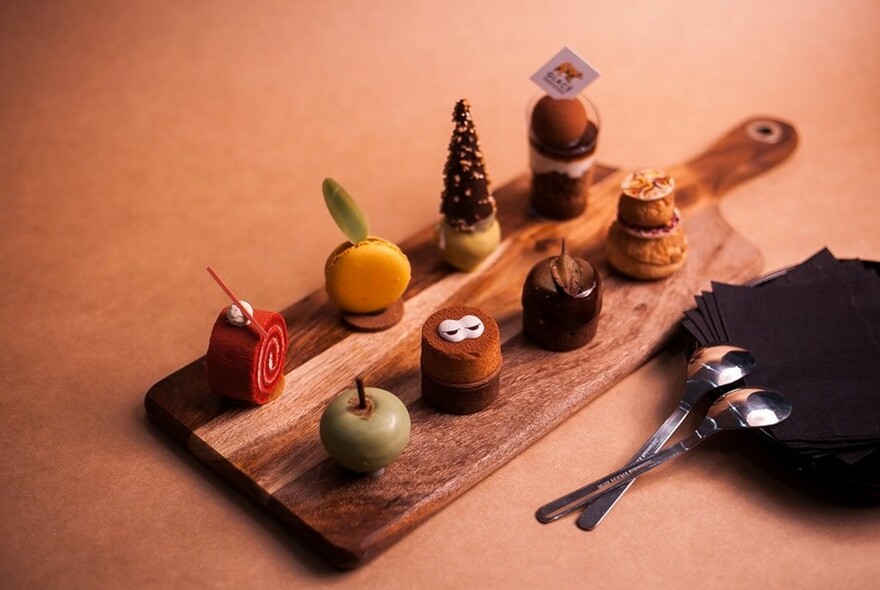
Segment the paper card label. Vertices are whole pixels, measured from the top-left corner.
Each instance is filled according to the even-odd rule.
[[[568,47],[565,47],[530,77],[531,80],[549,95],[558,99],[573,98],[598,77],[599,73],[588,64]]]

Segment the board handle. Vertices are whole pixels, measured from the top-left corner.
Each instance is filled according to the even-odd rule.
[[[774,167],[786,159],[794,152],[798,142],[798,136],[794,127],[790,124],[773,117],[756,116],[745,121],[730,131],[705,151],[685,164],[695,179],[704,189],[703,193],[711,197],[718,198],[732,188],[749,179]]]

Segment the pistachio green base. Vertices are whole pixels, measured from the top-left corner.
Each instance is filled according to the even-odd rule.
[[[501,238],[500,226],[497,220],[493,219],[490,225],[485,230],[468,232],[455,230],[444,219],[437,226],[435,233],[435,242],[441,250],[444,261],[458,269],[467,272],[472,271],[499,246]]]

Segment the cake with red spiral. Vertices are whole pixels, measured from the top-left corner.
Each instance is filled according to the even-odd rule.
[[[262,405],[276,398],[284,388],[284,367],[288,345],[287,328],[283,317],[276,312],[253,310],[252,316],[262,329],[258,330],[247,321],[229,320],[238,310],[234,304],[222,310],[213,326],[206,358],[207,378],[210,389],[216,394],[235,402],[250,405]]]

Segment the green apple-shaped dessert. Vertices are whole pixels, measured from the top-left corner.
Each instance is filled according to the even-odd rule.
[[[376,477],[384,473],[385,467],[396,459],[403,451],[409,440],[411,423],[407,408],[399,398],[386,390],[364,386],[362,379],[356,379],[357,387],[343,392],[330,402],[322,414],[319,430],[321,442],[332,459],[347,469]]]
[[[451,265],[466,272],[472,271],[498,247],[501,237],[500,227],[496,217],[496,202],[489,188],[489,181],[467,100],[461,99],[455,106],[453,117],[455,127],[450,141],[448,158],[444,170],[444,188],[441,204],[441,212],[444,216],[436,229],[435,239],[444,260]]]

